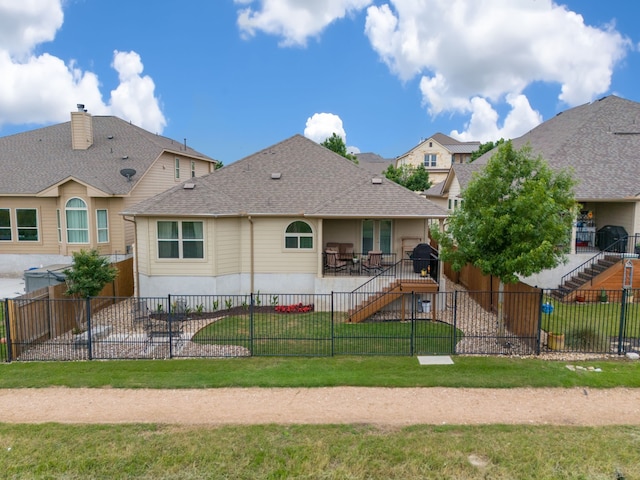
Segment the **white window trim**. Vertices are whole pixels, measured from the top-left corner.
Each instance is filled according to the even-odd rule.
[[[65,202],[65,230],[67,243],[71,245],[85,245],[90,244],[91,240],[90,235],[90,231],[88,206],[87,202],[83,199],[79,197],[72,197]],[[87,231],[87,242],[73,242],[69,240],[69,232],[70,230],[66,213],[68,210],[75,211],[85,211],[86,215],[87,223],[87,229],[74,228],[71,230],[76,231]],[[68,207],[69,202],[75,199],[81,200],[85,204],[85,208],[83,209],[75,207]]]
[[[12,242],[14,237],[13,227],[12,218],[12,213],[10,208],[2,208],[1,210],[6,210],[8,213],[9,222],[9,226],[7,227],[1,227],[5,229],[8,228],[10,238],[7,240],[0,240],[0,242],[4,242],[9,243],[7,242]]]
[[[165,219],[156,221],[156,258],[158,261],[165,262],[185,261],[189,262],[192,261],[199,262],[206,261],[206,254],[205,223],[200,220],[173,220]],[[185,222],[202,223],[202,239],[183,239],[182,234],[182,223]],[[160,239],[159,237],[158,226],[160,222],[169,222],[178,224],[178,239]],[[202,246],[203,256],[199,258],[184,258],[184,252],[183,245],[185,241],[188,242],[201,242]],[[178,241],[178,257],[160,257],[160,247],[159,249],[160,242],[175,242]]]
[[[16,238],[18,242],[25,243],[37,243],[41,242],[41,237],[39,217],[39,212],[37,208],[16,208],[15,211]],[[35,212],[36,226],[34,227],[21,227],[18,223],[18,210],[30,210]],[[36,240],[20,240],[20,230],[35,230],[37,238]]]
[[[104,244],[109,243],[109,237],[110,239],[109,230],[109,224],[108,209],[96,209],[96,237],[97,243]],[[101,228],[100,225],[99,212],[105,212],[106,226]],[[106,234],[106,240],[100,240],[100,232],[105,230]]]
[[[176,180],[180,179],[180,160],[179,158],[175,158],[174,165],[174,176]]]
[[[315,250],[315,236],[313,227],[310,223],[303,220],[294,220],[286,225],[283,238],[284,242],[283,246],[285,251],[289,252],[294,251],[299,251],[310,252]],[[290,225],[299,222],[308,225],[312,232],[308,233],[286,232]],[[311,248],[301,248],[300,243],[301,238],[311,238],[312,242]],[[287,238],[296,238],[298,247],[287,247]]]
[[[196,176],[196,164],[195,160],[192,160],[191,163],[191,178],[197,177]]]

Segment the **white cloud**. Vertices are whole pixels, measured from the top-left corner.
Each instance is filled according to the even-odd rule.
[[[536,81],[559,85],[559,100],[570,106],[587,102],[608,90],[614,68],[632,46],[630,41],[610,27],[600,29],[585,25],[583,17],[549,0],[524,1],[504,0],[390,0],[386,5],[368,7],[365,31],[374,49],[393,72],[404,81],[421,74],[420,86],[424,104],[433,116],[448,111],[472,115],[467,128],[480,132],[492,128],[495,132],[514,131],[516,136],[524,133],[534,119],[539,116],[521,96],[526,87]],[[500,129],[496,111],[491,105],[506,101],[513,109]]]
[[[77,103],[85,104],[90,113],[117,115],[155,133],[161,133],[166,124],[155,90],[154,81],[148,76],[142,76],[143,65],[137,52],[114,52],[112,67],[118,72],[120,84],[111,92],[109,102],[103,101],[98,77],[95,73],[81,70],[73,60],[65,61],[47,53],[36,55],[33,51],[40,43],[53,39],[63,20],[61,0],[31,0],[19,2],[11,0],[0,0],[0,93],[0,124],[44,124],[66,121]]]
[[[237,23],[244,37],[252,37],[259,31],[282,37],[281,45],[286,46],[298,45],[303,47],[309,38],[319,35],[329,24],[350,14],[361,10],[372,3],[372,0],[235,0],[236,4],[247,6],[239,10]],[[251,8],[252,4],[258,4],[258,8]]]
[[[340,117],[334,114],[328,113],[315,113],[313,116],[308,118],[306,122],[306,126],[304,132],[304,136],[318,143],[322,143],[334,133],[342,138],[346,142],[346,133],[343,127],[343,123]]]
[[[509,139],[517,137],[530,130],[542,122],[542,117],[538,112],[532,109],[526,96],[522,95],[507,96],[507,103],[511,106],[511,110],[506,117],[502,127],[499,126],[499,115],[486,99],[478,97],[471,99],[471,119],[465,126],[466,130],[461,132],[454,130],[450,133],[452,137],[462,141],[495,141],[501,138]]]

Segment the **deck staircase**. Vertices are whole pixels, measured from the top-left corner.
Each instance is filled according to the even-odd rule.
[[[594,279],[615,265],[620,262],[620,255],[612,254],[607,254],[607,252],[601,252],[601,254],[597,255],[581,266],[563,277],[562,282],[557,289],[553,291],[552,296],[559,300],[565,300],[572,296],[578,290],[585,287],[592,288]]]
[[[361,301],[353,308],[348,311],[347,323],[358,323],[363,321],[370,317],[395,301],[400,299],[404,296],[413,292],[418,293],[434,293],[438,291],[438,284],[432,279],[428,277],[425,279],[395,279],[379,291],[363,297]],[[403,311],[402,316],[404,319],[404,301],[402,307]]]

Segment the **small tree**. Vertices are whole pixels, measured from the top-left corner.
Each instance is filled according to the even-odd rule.
[[[98,295],[107,283],[111,282],[116,278],[118,271],[115,267],[113,267],[105,257],[101,257],[97,250],[83,251],[73,253],[73,263],[71,268],[64,270],[66,277],[67,289],[64,294],[68,296],[73,296],[79,299],[84,299]],[[82,302],[76,303],[76,329],[81,330],[82,321],[84,310]]]
[[[424,191],[431,187],[431,183],[429,180],[429,174],[424,165],[420,165],[417,167],[410,165],[402,165],[397,168],[390,164],[384,172],[386,178],[413,191]]]
[[[572,226],[577,210],[577,205],[574,195],[575,182],[568,171],[553,172],[540,156],[533,159],[529,145],[515,151],[510,140],[501,145],[483,170],[475,175],[462,193],[463,203],[448,219],[446,232],[433,229],[432,236],[439,242],[441,259],[450,262],[457,272],[469,263],[480,269],[483,274],[496,276],[500,279],[498,310],[499,324],[502,328],[502,310],[504,283],[516,283],[519,275],[525,277],[556,266],[565,261],[570,245]]]
[[[332,133],[331,137],[328,137],[321,145],[346,158],[357,164],[359,163],[356,156],[348,153],[343,139],[335,133]]]
[[[495,142],[490,141],[481,144],[478,149],[471,153],[470,161],[472,162],[481,156],[485,153],[505,143],[504,137]]]

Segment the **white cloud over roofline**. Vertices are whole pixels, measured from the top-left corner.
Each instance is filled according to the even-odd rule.
[[[318,143],[322,143],[334,133],[342,138],[346,142],[346,133],[344,129],[342,119],[337,115],[330,113],[316,113],[306,120],[306,126],[304,132],[304,136]]]
[[[77,103],[84,103],[91,114],[113,114],[155,133],[161,133],[166,125],[166,121],[155,93],[155,85],[151,77],[142,75],[143,65],[140,56],[135,52],[114,52],[112,67],[117,71],[120,83],[111,93],[109,100],[104,103],[98,76],[94,73],[80,69],[74,60],[65,61],[47,53],[36,55],[33,50],[43,42],[52,40],[63,22],[62,0],[46,0],[23,2],[0,0],[0,92],[0,127],[4,124],[44,124],[66,121]]]
[[[465,139],[477,134],[490,135],[504,133],[505,138],[522,134],[543,120],[524,95],[527,87],[537,82],[558,86],[558,100],[570,107],[590,101],[609,90],[614,69],[634,46],[629,39],[617,32],[612,24],[599,28],[586,25],[582,16],[551,0],[389,0],[383,3],[364,0],[236,0],[236,4],[243,6],[238,15],[238,26],[245,37],[253,36],[258,31],[280,37],[282,46],[305,45],[308,38],[317,36],[334,21],[366,9],[365,33],[372,47],[392,72],[403,82],[419,76],[423,105],[432,117],[448,112],[470,116],[464,132],[453,132]],[[504,106],[511,109],[501,123],[496,108]]]

